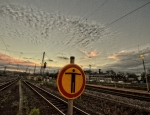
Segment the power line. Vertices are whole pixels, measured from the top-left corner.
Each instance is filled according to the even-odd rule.
[[[101,28],[100,32],[104,31],[104,29],[105,29],[117,22],[129,15],[144,7],[150,4],[150,2],[147,2],[147,3],[137,8],[126,14],[117,19],[106,25],[104,26],[106,27]]]
[[[150,4],[150,2],[147,3],[137,8],[126,14],[119,18],[108,24],[103,28],[101,29],[104,29],[117,22],[122,19],[131,14],[144,7],[145,7],[145,6]]]
[[[139,46],[147,44],[149,44],[150,42],[145,42],[147,43],[142,43],[135,46],[129,47],[122,50],[124,50],[133,49],[131,48],[138,47],[138,54],[140,50],[139,51]],[[115,48],[113,49],[117,49],[119,48]],[[114,52],[113,54],[115,54]],[[107,51],[108,51],[108,50],[107,49]]]
[[[117,22],[129,15],[144,7],[145,7],[145,6],[150,4],[150,2],[147,2],[147,3],[137,8],[126,14],[115,20],[105,26],[106,27],[101,28],[100,32],[104,31],[104,29],[105,29]]]
[[[49,62],[49,59],[52,59],[50,58],[49,57],[46,53],[45,55],[49,58],[48,60]],[[53,59],[52,62],[53,62],[57,65],[59,66]]]
[[[92,13],[88,15],[85,19],[81,20],[81,23],[85,21],[86,20],[91,16],[99,9],[105,5],[109,0],[105,0],[99,7],[95,9]],[[80,20],[79,18],[78,23]],[[77,25],[76,24],[76,26],[77,26]]]
[[[87,24],[87,19],[91,16],[99,9],[106,4],[109,0],[106,0],[97,8],[89,15],[84,19],[80,21],[82,22],[79,23],[83,23],[85,20]],[[51,51],[53,49],[55,49],[53,48],[57,46],[57,43],[56,45],[52,47],[49,51]],[[71,46],[68,46],[68,47],[62,50],[63,51],[67,49],[67,48]],[[76,26],[80,25],[78,24],[76,25],[74,26]],[[74,38],[72,36],[72,39],[70,41]],[[80,20],[79,18],[78,23]]]
[[[9,53],[11,57],[12,56],[9,51],[6,44],[5,43],[2,37],[1,39],[3,43],[6,48],[6,49]]]
[[[23,54],[35,54],[40,53],[42,52],[38,52],[34,53],[36,52],[31,52],[21,51]],[[8,50],[12,52],[20,53],[20,51],[11,50]],[[7,49],[0,48],[0,50],[4,50],[3,51]],[[7,46],[6,45],[6,47],[7,47]]]
[[[98,10],[108,2],[110,0],[107,0],[105,1],[96,9],[88,16],[87,15],[86,20],[91,16]]]

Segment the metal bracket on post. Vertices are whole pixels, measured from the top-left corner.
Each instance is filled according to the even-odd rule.
[[[74,65],[75,58],[76,57],[72,56],[70,58],[70,64],[73,63]]]

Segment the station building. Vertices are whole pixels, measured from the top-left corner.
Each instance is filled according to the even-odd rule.
[[[112,78],[107,76],[107,73],[103,73],[99,74],[90,74],[92,75],[86,74],[86,80],[89,81],[102,82],[111,83],[112,82]]]

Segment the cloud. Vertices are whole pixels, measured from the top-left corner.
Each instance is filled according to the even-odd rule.
[[[4,65],[8,64],[6,65],[13,65],[14,66],[19,65],[30,66],[34,66],[35,65],[40,66],[40,64],[35,62],[28,61],[15,59],[7,55],[0,53],[0,64]]]
[[[11,60],[13,59],[9,56],[1,53],[0,54],[0,60],[5,60],[3,61]]]
[[[117,71],[127,72],[131,72],[140,73],[144,71],[143,68],[143,63],[141,58],[140,57],[141,54],[144,54],[145,58],[144,59],[146,70],[149,69],[150,69],[150,48],[146,48],[139,51],[140,52],[134,51],[122,51],[111,55],[106,58],[111,59],[113,59],[114,61],[111,60],[111,62],[104,64],[106,65],[101,66],[97,66],[97,67],[102,69],[105,70],[112,70],[110,69]]]
[[[80,50],[82,53],[86,55],[84,58],[85,59],[87,59],[98,56],[99,54],[99,52],[97,51],[93,51],[89,52],[89,51]]]
[[[57,58],[65,60],[69,60],[69,58],[67,57],[61,56],[57,56]]]
[[[108,56],[107,58],[114,59],[116,59],[114,60],[118,59],[118,54],[113,54],[112,56]]]
[[[132,60],[133,59],[139,58],[139,52],[133,51],[123,51],[125,50],[121,51],[117,53],[113,54],[109,56],[107,56],[108,59],[112,59],[120,61],[128,60]],[[138,57],[137,58],[137,56],[138,56]]]
[[[52,62],[54,61],[50,59],[48,61]]]
[[[107,29],[103,30],[102,28],[105,27],[101,24],[97,23],[88,21],[88,23],[84,21],[78,17],[72,16],[64,16],[64,15],[53,12],[45,12],[40,9],[35,8],[37,7],[32,7],[21,5],[23,4],[18,5],[10,4],[6,5],[2,4],[4,5],[0,5],[0,18],[5,19],[3,20],[8,19],[8,21],[6,20],[3,28],[4,28],[11,31],[7,31],[8,34],[11,38],[16,39],[16,36],[26,39],[30,44],[36,44],[47,43],[47,40],[51,39],[51,43],[52,42],[56,44],[73,45],[83,47],[87,46],[89,44],[98,40],[103,41],[103,37],[107,35],[111,35],[112,33]],[[62,39],[58,39],[63,36],[62,35],[66,37],[65,41]],[[28,31],[24,31],[24,28],[29,28],[28,29]],[[53,38],[53,36],[57,36],[58,37]],[[19,26],[19,28],[15,27],[15,26]],[[22,25],[24,27],[21,30]],[[105,40],[108,39],[107,37]]]

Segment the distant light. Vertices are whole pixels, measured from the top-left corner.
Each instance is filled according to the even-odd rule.
[[[140,55],[141,58],[144,59],[144,55]]]

